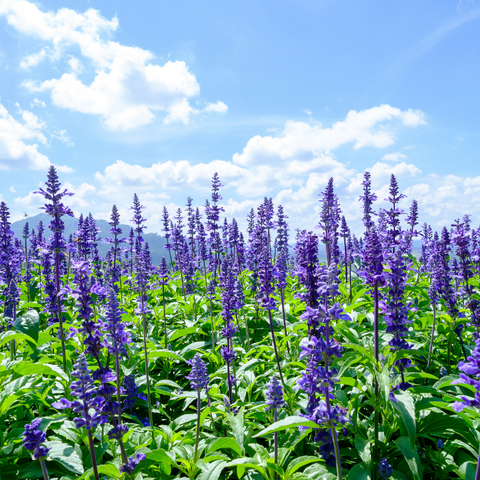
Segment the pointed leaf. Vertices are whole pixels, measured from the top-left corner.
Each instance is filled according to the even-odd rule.
[[[289,416],[285,418],[274,423],[268,427],[264,429],[255,435],[254,438],[266,435],[273,432],[281,431],[296,427],[303,426],[311,428],[317,428],[320,426],[315,423],[311,421],[299,416]]]
[[[67,444],[57,441],[45,441],[44,443],[50,450],[48,454],[48,458],[57,461],[70,471],[74,473],[79,475],[84,473],[84,468],[81,460],[79,456],[71,445]]]
[[[422,474],[421,476],[422,469],[421,462],[417,452],[416,447],[412,448],[408,437],[400,437],[394,441],[399,448],[404,456],[407,463],[412,473],[415,480],[422,480]]]

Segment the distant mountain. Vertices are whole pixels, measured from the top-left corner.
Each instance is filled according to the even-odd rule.
[[[153,264],[159,264],[162,256],[168,257],[168,252],[164,249],[165,239],[156,233],[144,233],[143,238],[148,242],[152,258]],[[28,221],[30,230],[33,228],[37,229],[38,222],[42,221],[45,227],[47,237],[50,233],[48,226],[52,218],[45,214],[38,214],[37,216],[25,218],[19,221],[12,223],[12,228],[17,238],[21,239],[24,226]],[[77,230],[78,218],[74,218],[67,216],[63,216],[62,219],[65,224],[65,235],[67,239],[70,234],[74,234]],[[102,241],[106,238],[112,237],[109,232],[110,226],[106,220],[95,220],[100,230],[99,235]],[[118,225],[122,230],[122,237],[128,238],[131,226],[123,224]],[[99,252],[104,257],[111,245],[99,243]]]
[[[163,255],[168,259],[168,251],[164,249],[165,239],[156,233],[144,233],[143,237],[149,244],[153,263],[158,265]],[[47,235],[49,235],[48,226],[52,218],[44,214],[39,214],[33,217],[29,217],[13,223],[12,228],[17,238],[21,239],[22,232],[25,224],[28,220],[30,230],[36,227],[39,221],[43,221],[46,229]],[[77,230],[78,219],[66,216],[62,216],[65,226],[65,235],[68,239],[69,234],[74,234]],[[102,240],[112,236],[109,234],[110,226],[106,220],[96,220],[97,225],[101,230],[99,235]],[[418,257],[420,255],[422,242],[419,238],[413,241],[413,254]],[[124,224],[119,224],[122,231],[122,236],[127,238],[132,227]],[[108,244],[99,244],[99,252],[104,257],[110,247]],[[325,246],[321,244],[319,250],[319,257],[320,261],[326,261]],[[344,246],[341,242],[342,252]],[[292,243],[295,238],[291,238]],[[291,254],[295,254],[292,249]]]

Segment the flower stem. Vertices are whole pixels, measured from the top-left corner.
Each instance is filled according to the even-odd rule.
[[[196,463],[197,459],[198,448],[199,438],[200,427],[201,407],[201,397],[200,390],[198,390],[197,393],[197,423],[196,436],[195,445],[194,458],[193,463]]]
[[[44,479],[45,480],[49,480],[49,477],[47,469],[45,463],[44,459],[39,459],[39,460],[41,467]]]
[[[97,465],[96,458],[93,441],[92,433],[90,429],[88,429],[89,448],[90,450],[91,457],[93,470],[94,472],[95,480],[99,480],[99,477]]]
[[[375,401],[374,424],[374,466],[379,462],[379,387],[377,375],[379,366],[379,306],[378,287],[378,283],[375,281],[374,290],[374,344],[375,368],[376,372],[375,379]],[[377,472],[374,468],[374,479],[377,479]]]
[[[145,370],[147,389],[147,399],[149,418],[150,424],[152,431],[152,439],[154,442],[154,431],[152,409],[151,405],[150,386],[149,367],[148,354],[146,342],[146,317],[144,312],[142,315],[143,336],[144,356],[145,366]],[[143,299],[142,301],[142,311],[143,309]]]
[[[57,311],[61,337],[62,354],[63,366],[64,371],[67,372],[66,353],[64,332],[63,327],[63,322],[61,306],[61,300],[59,295],[60,289],[60,274],[59,253],[57,250],[55,253],[55,269],[56,283],[57,305]],[[58,246],[58,232],[56,232],[56,243]]]
[[[271,313],[271,310],[268,310],[269,321],[271,334],[272,338],[272,343],[273,343],[276,360],[280,378],[282,384],[285,384],[284,381],[280,365],[279,357],[275,338],[273,326],[273,321]]]
[[[432,305],[433,315],[433,320],[431,332],[430,343],[429,348],[429,352],[426,370],[427,374],[429,371],[431,360],[431,356],[433,348],[433,343],[435,331],[436,315],[436,310],[435,305]]]
[[[286,321],[286,317],[284,301],[284,290],[282,289],[280,289],[281,302],[282,308],[282,312],[284,328],[285,337],[289,336],[288,335],[287,332]],[[290,352],[289,342],[287,340],[287,350],[289,354]]]

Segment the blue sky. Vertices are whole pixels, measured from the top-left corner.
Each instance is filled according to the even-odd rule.
[[[333,1],[311,0],[222,2],[218,1],[138,2],[0,0],[0,194],[16,218],[37,213],[41,200],[31,193],[44,181],[49,163],[58,166],[61,179],[76,195],[70,199],[73,210],[107,218],[113,202],[119,207],[123,222],[129,218],[128,208],[135,191],[145,205],[150,231],[160,230],[160,210],[165,204],[172,213],[190,194],[197,205],[204,205],[213,172],[220,172],[226,215],[241,220],[265,195],[284,205],[294,227],[313,228],[318,219],[318,194],[324,189],[329,176],[333,176],[344,213],[354,229],[360,228],[361,172],[370,168],[379,199],[385,198],[390,173],[394,173],[407,196],[406,207],[414,197],[420,203],[421,219],[438,228],[469,212],[477,224],[480,220],[480,116],[480,3],[469,1]]]

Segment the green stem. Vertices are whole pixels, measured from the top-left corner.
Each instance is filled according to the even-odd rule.
[[[49,477],[48,472],[46,467],[45,462],[43,459],[39,459],[39,460],[41,467],[44,479],[45,480],[49,480]]]
[[[94,447],[92,433],[90,428],[86,431],[88,432],[89,446],[91,457],[93,470],[94,472],[95,480],[99,480],[99,477],[97,465],[95,452]]]
[[[200,427],[201,407],[201,397],[200,390],[198,390],[197,393],[197,423],[196,436],[195,445],[194,458],[193,463],[196,463],[197,459],[198,448],[199,438]]]

